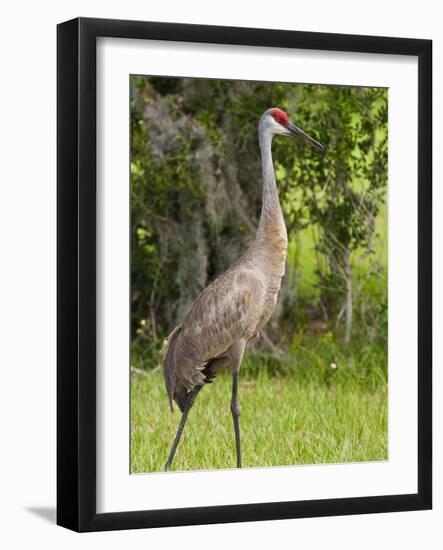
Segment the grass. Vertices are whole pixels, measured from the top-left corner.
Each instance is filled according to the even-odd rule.
[[[333,357],[339,366],[334,370],[323,356],[322,344],[315,351],[299,346],[294,356],[294,364],[277,369],[262,359],[247,358],[240,374],[239,393],[241,409],[243,467],[257,467],[387,460],[387,386],[385,361],[382,349],[379,353],[367,350],[358,356]],[[172,469],[179,471],[235,467],[235,443],[230,408],[231,378],[227,370],[201,391],[191,412]],[[132,373],[131,396],[131,468],[133,473],[162,471],[181,416],[177,407],[170,413],[161,372]],[[329,345],[323,349],[334,349]]]

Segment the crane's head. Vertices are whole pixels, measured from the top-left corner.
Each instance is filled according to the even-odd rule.
[[[272,135],[283,135],[299,139],[304,142],[311,145],[318,151],[323,152],[324,148],[321,144],[302,130],[289,120],[289,118],[286,112],[278,108],[272,108],[265,111],[260,122],[260,127],[261,131],[269,132]]]

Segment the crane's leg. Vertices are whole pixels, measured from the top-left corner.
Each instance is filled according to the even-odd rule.
[[[171,465],[175,455],[177,447],[179,443],[189,412],[191,408],[194,403],[196,397],[202,386],[195,387],[195,389],[188,393],[187,399],[183,411],[181,420],[173,443],[169,456],[165,465],[165,471],[168,471]]]
[[[245,341],[239,341],[231,347],[229,355],[233,373],[233,380],[231,404],[231,411],[233,420],[236,444],[237,462],[237,467],[242,468],[241,450],[240,429],[239,416],[240,418],[240,409],[238,399],[238,375],[246,345]]]
[[[240,429],[239,419],[240,415],[240,409],[238,401],[238,370],[235,370],[233,374],[233,385],[232,389],[231,410],[232,415],[233,419],[236,443],[237,463],[237,467],[240,468],[242,467],[241,454]]]

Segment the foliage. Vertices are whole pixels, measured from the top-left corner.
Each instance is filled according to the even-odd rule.
[[[329,153],[322,156],[300,155],[288,179],[288,189],[294,189],[292,195],[301,189],[301,209],[291,212],[296,224],[309,223],[318,225],[320,232],[314,249],[327,261],[318,261],[317,270],[321,287],[321,302],[323,314],[327,322],[335,312],[338,322],[345,313],[346,323],[345,341],[349,341],[352,324],[352,281],[351,252],[362,249],[366,255],[374,256],[373,242],[375,231],[375,224],[380,208],[384,207],[387,181],[387,115],[386,90],[377,88],[326,87],[303,86],[303,95],[317,98],[317,105],[301,101],[301,106],[297,112],[304,124],[317,128]]]
[[[386,346],[387,320],[386,233],[387,139],[387,93],[386,89],[156,77],[132,77],[131,122],[131,262],[132,336],[134,357],[141,358],[143,368],[156,366],[162,340],[183,317],[194,299],[205,286],[242,254],[254,235],[261,206],[260,162],[257,141],[257,122],[263,111],[277,105],[288,111],[298,125],[326,146],[324,155],[288,139],[276,139],[273,150],[279,189],[290,240],[287,271],[277,309],[264,337],[258,345],[258,353],[271,352],[281,358],[288,357],[294,338],[306,334],[320,337],[330,333],[352,347],[352,336],[367,346],[374,344]]]

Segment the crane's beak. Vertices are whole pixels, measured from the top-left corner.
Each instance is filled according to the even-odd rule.
[[[290,121],[286,127],[290,131],[290,135],[293,137],[298,138],[314,147],[318,152],[324,152],[325,150],[324,146],[317,141],[295,125]]]

